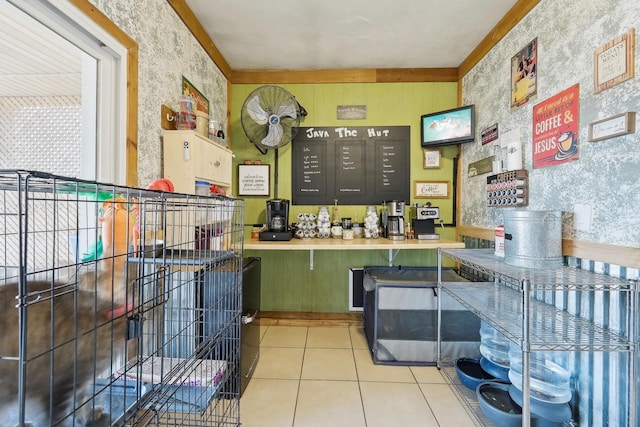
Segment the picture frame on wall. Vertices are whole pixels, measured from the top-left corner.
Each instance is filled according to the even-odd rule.
[[[195,110],[201,111],[207,114],[209,113],[209,100],[204,96],[200,90],[193,85],[186,77],[182,76],[182,94],[189,96],[193,99],[195,104],[194,107]]]
[[[594,93],[598,93],[634,77],[634,50],[635,30],[633,28],[627,32],[603,45],[594,52]]]
[[[440,162],[441,157],[441,153],[440,149],[423,149],[423,169],[435,169],[441,167]]]
[[[511,108],[515,109],[525,105],[528,101],[536,96],[537,92],[537,38],[535,38],[511,59],[511,88],[510,92],[511,96]]]
[[[262,164],[258,165],[254,164],[240,164],[238,167],[238,196],[270,196],[270,165],[266,164]]]
[[[414,186],[415,198],[449,198],[449,181],[414,181]]]

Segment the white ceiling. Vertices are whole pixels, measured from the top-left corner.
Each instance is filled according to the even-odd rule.
[[[518,0],[283,0],[267,1],[245,0],[185,0],[233,70],[302,70],[356,68],[427,68],[458,67],[461,63],[510,9]]]

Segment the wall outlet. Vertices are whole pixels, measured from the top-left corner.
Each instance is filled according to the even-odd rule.
[[[591,230],[592,216],[592,206],[587,204],[574,204],[574,226],[577,231],[582,231],[587,232]]]

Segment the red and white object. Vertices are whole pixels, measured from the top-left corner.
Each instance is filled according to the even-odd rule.
[[[504,225],[498,225],[495,229],[495,248],[494,255],[500,257],[505,257],[504,244],[505,246],[505,240]]]

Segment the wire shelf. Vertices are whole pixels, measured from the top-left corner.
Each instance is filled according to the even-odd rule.
[[[634,345],[625,338],[607,329],[600,327],[585,319],[574,316],[567,312],[540,301],[532,300],[530,314],[530,339],[531,351],[554,351],[567,350],[590,351],[632,351]],[[523,310],[521,292],[504,286],[496,285],[492,282],[482,283],[441,283],[443,290],[471,311],[483,319],[513,342],[519,344],[523,340],[522,329]]]
[[[508,265],[502,260],[494,255],[493,249],[440,249],[440,253],[466,266],[495,278],[517,283],[525,279],[530,281],[532,290],[593,290],[610,291],[614,290],[629,291],[634,290],[637,282],[595,273],[574,267],[564,266],[553,269],[540,269],[526,268]]]

